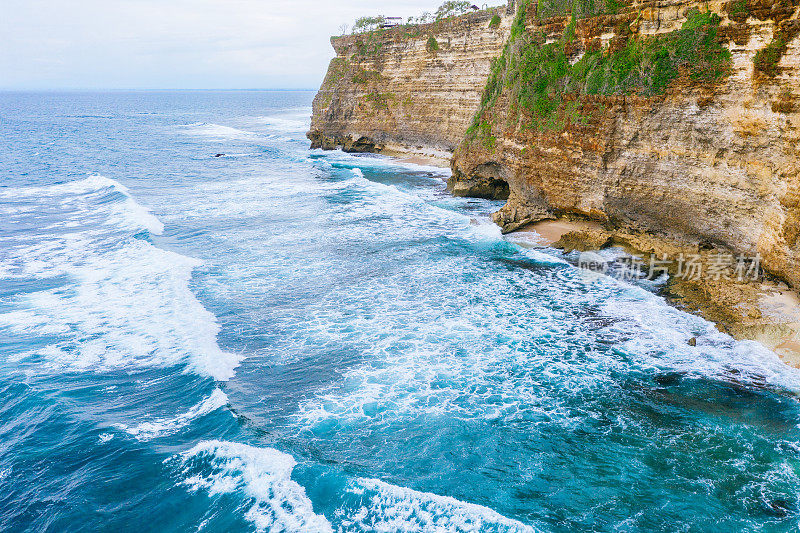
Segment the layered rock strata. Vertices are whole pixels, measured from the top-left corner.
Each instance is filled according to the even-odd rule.
[[[331,38],[336,53],[314,102],[311,129],[308,135],[314,148],[340,148],[354,152],[410,152],[449,158],[464,136],[478,106],[492,60],[498,55],[507,39],[513,11],[503,7],[468,14],[429,24],[401,26],[373,32]]]

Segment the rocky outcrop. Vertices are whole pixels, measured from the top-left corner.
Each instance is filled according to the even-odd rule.
[[[334,149],[338,147],[355,152],[409,152],[448,158],[462,140],[478,106],[492,60],[498,55],[506,40],[514,11],[504,7],[476,12],[425,25],[406,25],[373,32],[332,38],[331,42],[336,52],[320,90],[314,101],[311,129],[308,135],[314,148]]]
[[[509,198],[510,192],[508,181],[508,177],[505,173],[505,169],[501,165],[492,162],[478,166],[472,177],[468,178],[458,175],[453,175],[448,181],[448,189],[454,196],[462,196],[504,200]]]
[[[500,60],[525,61],[525,54],[541,54],[540,69],[561,68],[555,55],[560,49],[565,54],[567,78],[533,73],[551,86],[538,96],[513,78],[520,73],[505,65],[496,65],[471,131],[453,157],[454,188],[500,177],[509,184],[510,198],[494,219],[507,232],[531,222],[567,214],[600,221],[609,229],[651,235],[703,247],[718,247],[738,254],[759,255],[767,272],[800,288],[800,107],[800,25],[797,1],[696,2],[687,0],[665,0],[629,4],[615,13],[575,20],[568,17],[539,18],[533,2],[515,23],[527,42],[509,44]],[[592,78],[574,80],[600,61],[606,61],[607,71],[595,70],[618,85],[591,87]],[[663,88],[647,77],[663,59],[677,64]],[[629,68],[637,83],[624,84],[613,69]],[[686,54],[690,61],[677,63],[674,55]],[[689,38],[696,49],[679,47]],[[595,52],[591,65],[579,61]],[[668,56],[657,56],[657,47],[662,45]]]

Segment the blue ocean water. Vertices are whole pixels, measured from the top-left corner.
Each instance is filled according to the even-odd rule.
[[[310,151],[306,138],[313,92],[0,93],[0,531],[785,531],[797,528],[800,515],[800,375],[755,343],[735,342],[702,320],[667,306],[649,287],[586,277],[562,253],[502,237],[487,217],[499,203],[450,197],[444,190],[445,170],[414,166],[379,156]]]

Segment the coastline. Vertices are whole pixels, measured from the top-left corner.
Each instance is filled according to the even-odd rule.
[[[411,150],[404,146],[393,144],[389,144],[384,146],[375,153],[391,157],[401,163],[423,166],[431,166],[450,169],[450,162],[452,158],[452,153],[440,150],[432,149],[427,150],[420,148],[416,150]]]
[[[800,369],[800,297],[783,282],[771,279],[743,282],[721,279],[682,280],[671,270],[666,286],[658,292],[673,307],[708,320],[720,330],[738,340],[749,340],[758,342],[774,353],[788,366]],[[665,255],[674,261],[682,254],[697,254],[707,258],[725,250],[717,249],[700,249],[697,244],[650,234],[637,233],[605,227],[601,222],[576,216],[564,216],[554,219],[550,218],[526,224],[505,234],[508,240],[522,246],[555,248],[567,252],[596,252],[606,248],[617,247],[634,256]],[[413,149],[400,145],[383,146],[373,153],[387,157],[402,165],[444,168],[450,168],[451,154],[436,150]]]
[[[760,343],[773,352],[787,365],[800,369],[800,297],[783,282],[767,278],[750,281],[705,278],[690,280],[678,278],[675,271],[670,271],[668,284],[659,292],[672,306],[702,317],[715,324],[719,330],[739,340],[752,340]],[[611,247],[618,247],[635,256],[663,255],[674,260],[682,254],[693,253],[707,258],[720,251],[715,249],[703,250],[688,243],[653,236],[605,229],[599,222],[562,217],[558,219],[535,222],[508,234],[514,242],[524,245],[558,248],[565,251],[592,252]]]
[[[508,201],[492,218],[506,235],[527,245],[586,251],[620,247],[631,256],[666,258],[670,264],[661,294],[674,307],[705,318],[735,338],[758,341],[791,365],[800,368],[800,182],[797,177],[800,47],[800,12],[797,1],[771,5],[743,2],[705,3],[681,0],[642,11],[637,3],[622,2],[610,12],[598,11],[570,19],[568,9],[545,9],[534,2],[509,2],[506,9],[482,12],[454,17],[442,24],[414,25],[332,38],[334,57],[314,102],[309,138],[313,147],[385,154],[402,164],[452,168],[447,188],[453,195]],[[746,266],[756,264],[755,276],[744,281],[741,276],[682,278],[680,262],[690,255],[707,267],[723,254]],[[634,65],[613,90],[595,62],[601,59]],[[659,54],[670,61],[656,68],[648,54],[619,55],[630,44],[665,47]],[[541,69],[527,68],[527,57],[559,57]]]

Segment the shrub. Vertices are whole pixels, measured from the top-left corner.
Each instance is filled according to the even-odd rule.
[[[493,150],[496,143],[496,137],[492,133],[492,127],[491,123],[482,120],[482,121],[475,123],[469,127],[466,133],[469,138],[480,138],[483,145],[486,149]]]
[[[499,15],[498,14],[494,14],[490,21],[489,26],[489,28],[494,28],[498,27],[501,23],[501,19]]]
[[[787,38],[782,34],[777,34],[769,44],[757,52],[753,59],[755,70],[770,77],[775,77],[778,73],[778,64],[786,50],[787,46]]]
[[[748,18],[749,14],[749,8],[747,0],[737,0],[730,3],[728,8],[729,14],[730,19],[739,22],[744,22]]]
[[[426,46],[427,50],[430,52],[434,52],[439,50],[439,45],[437,41],[434,36],[430,36],[427,41]]]
[[[363,96],[367,102],[370,102],[375,110],[388,110],[389,106],[390,100],[396,97],[391,93],[380,93],[376,91]]]
[[[434,21],[434,16],[429,12],[424,12],[423,14],[417,17],[412,16],[408,18],[407,23],[410,24],[425,24],[430,23]]]
[[[352,75],[352,79],[353,83],[358,84],[366,84],[372,81],[380,81],[381,77],[380,72],[373,70],[366,70],[360,67],[357,67]]]
[[[352,60],[358,60],[360,55],[361,58],[374,57],[378,56],[383,50],[384,43],[379,32],[370,32],[356,40],[356,50],[353,56]]]

